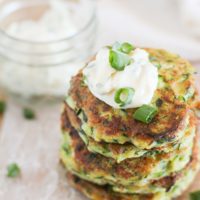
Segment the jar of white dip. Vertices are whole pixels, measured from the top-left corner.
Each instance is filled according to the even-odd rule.
[[[36,97],[64,97],[69,86],[69,80],[83,65],[86,59],[91,56],[96,34],[96,16],[94,0],[4,0],[0,5],[0,86],[10,94],[28,99],[32,99]]]

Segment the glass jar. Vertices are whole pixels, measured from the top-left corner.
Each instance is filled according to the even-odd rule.
[[[6,0],[0,3],[0,85],[5,91],[15,97],[29,100],[30,99],[38,99],[38,97],[42,97],[49,98],[49,97],[58,98],[63,97],[66,93],[69,86],[69,82],[72,76],[76,74],[80,68],[84,66],[85,61],[93,54],[93,49],[96,37],[96,28],[97,24],[95,3],[94,0],[62,0],[68,10],[70,19],[76,27],[76,31],[72,35],[57,39],[49,39],[44,35],[45,41],[38,41],[34,39],[41,35],[38,33],[33,33],[33,39],[24,39],[20,34],[20,37],[9,34],[7,30],[10,25],[21,22],[25,20],[28,20],[37,22],[49,9],[53,1],[54,0]],[[53,23],[54,18],[49,18],[45,21],[50,24]],[[28,25],[26,31],[30,31]],[[58,20],[63,20],[62,18]]]

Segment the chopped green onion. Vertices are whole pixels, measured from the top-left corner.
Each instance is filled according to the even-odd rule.
[[[0,101],[0,114],[3,114],[5,112],[6,108],[6,103],[4,101]]]
[[[200,191],[198,191],[190,193],[190,200],[200,200]]]
[[[112,49],[116,51],[121,51],[122,53],[129,54],[134,48],[132,44],[131,46],[131,44],[126,42],[121,44],[122,43],[117,42],[113,45]]]
[[[109,60],[111,65],[115,70],[119,71],[123,71],[125,67],[131,63],[131,58],[127,55],[123,53],[116,51],[110,50]]]
[[[134,48],[132,45],[126,42],[127,43],[123,43],[121,46],[121,51],[124,53],[129,54]]]
[[[127,87],[125,88],[120,88],[120,89],[116,91],[115,96],[115,102],[121,106],[119,107],[124,107],[126,105],[130,104],[132,101],[133,95],[134,97],[135,90],[133,88]]]
[[[147,105],[144,105],[142,106],[136,110],[136,111],[133,116],[134,118],[135,119],[142,122],[147,123],[147,124],[150,123],[157,113],[158,111],[156,107],[151,106]]]
[[[36,118],[35,117],[35,115],[34,111],[29,108],[24,108],[23,112],[24,118],[28,119],[29,120]]]
[[[8,165],[7,170],[7,176],[12,178],[16,177],[20,174],[20,170],[19,166],[15,163],[11,163],[13,164]]]

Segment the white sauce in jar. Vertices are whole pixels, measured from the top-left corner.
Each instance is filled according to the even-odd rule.
[[[6,32],[11,36],[16,37],[19,39],[35,42],[45,42],[63,39],[67,37],[71,36],[77,32],[77,28],[74,23],[73,23],[68,9],[64,1],[59,0],[57,1],[54,0],[50,1],[50,9],[48,9],[40,19],[36,21],[30,20],[25,20],[17,22],[12,23],[6,28]]]
[[[130,104],[125,105],[123,108],[134,108],[142,106],[144,104],[149,104],[151,101],[158,84],[158,71],[156,67],[149,61],[149,54],[144,50],[138,48],[131,52],[131,57],[133,61],[130,65],[126,66],[123,71],[117,71],[111,67],[109,60],[109,54],[110,50],[107,48],[102,48],[98,53],[95,60],[88,64],[88,65],[83,71],[83,73],[86,77],[87,83],[90,90],[94,96],[103,101],[107,104],[115,108],[120,108],[120,105],[116,103],[114,99],[116,91],[121,88],[129,87],[134,89],[135,93]]]
[[[49,9],[36,21],[29,19],[12,23],[7,27],[5,28],[5,32],[16,38],[31,42],[24,51],[25,53],[10,51],[6,49],[6,53],[10,55],[12,54],[13,60],[9,59],[3,59],[0,68],[0,85],[10,92],[21,96],[27,98],[35,96],[56,96],[60,97],[65,95],[68,88],[71,77],[76,74],[83,65],[83,61],[77,61],[73,60],[68,63],[64,63],[66,59],[80,55],[75,51],[63,52],[59,49],[67,49],[67,47],[71,45],[67,41],[64,43],[52,46],[47,44],[48,42],[61,40],[74,34],[79,31],[72,19],[68,5],[63,0],[51,0]],[[49,53],[48,57],[39,54],[34,57],[31,53],[36,51],[44,51]],[[7,46],[17,50],[19,44],[10,42]],[[34,42],[40,45],[40,42],[45,42],[47,48],[41,47],[36,47]],[[40,66],[32,66],[25,63],[39,63]],[[48,67],[41,63],[52,63],[52,66]],[[55,64],[53,63],[62,63],[60,64]],[[58,50],[54,47],[58,47]]]

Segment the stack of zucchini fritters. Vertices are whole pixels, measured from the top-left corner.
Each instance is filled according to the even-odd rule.
[[[162,200],[174,198],[179,195],[189,186],[197,172],[199,167],[199,149],[197,129],[197,118],[195,115],[195,111],[197,103],[197,93],[195,88],[193,79],[194,69],[187,61],[177,56],[163,50],[149,49],[144,49],[149,53],[151,62],[159,68],[159,83],[151,103],[158,108],[158,113],[151,123],[147,124],[134,120],[133,115],[136,109],[115,109],[109,106],[92,95],[85,82],[82,72],[81,72],[71,80],[71,87],[66,99],[62,116],[62,125],[63,137],[61,151],[61,160],[68,173],[68,178],[74,187],[81,191],[88,197],[93,200]]]

